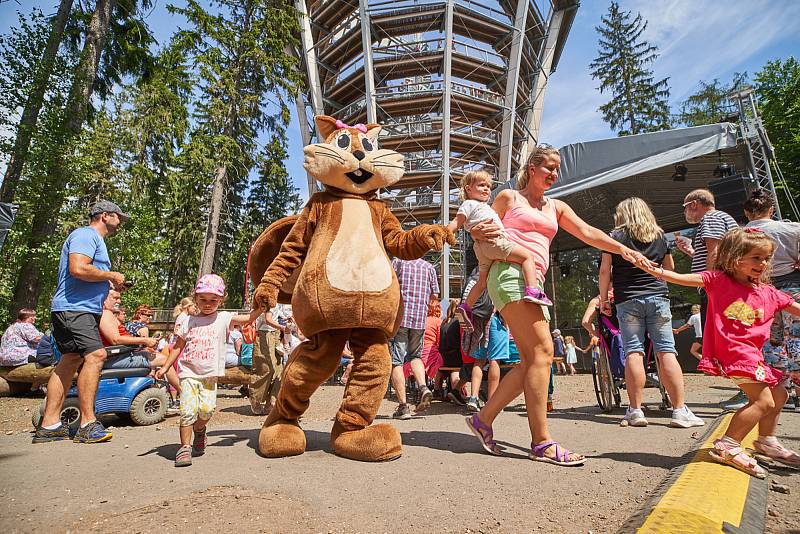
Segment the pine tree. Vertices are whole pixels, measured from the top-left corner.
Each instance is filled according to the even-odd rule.
[[[0,201],[8,203],[13,202],[36,128],[38,119],[43,106],[49,80],[56,66],[56,61],[64,32],[72,8],[73,0],[61,0],[57,13],[53,20],[41,59],[34,67],[33,83],[27,96],[17,130],[16,138],[0,191]]]
[[[600,93],[610,92],[611,100],[599,108],[605,121],[622,136],[661,130],[669,128],[669,95],[668,78],[656,81],[653,71],[648,67],[658,58],[657,48],[640,38],[648,25],[639,14],[631,20],[631,12],[622,12],[617,2],[612,2],[607,15],[601,18],[602,25],[595,28],[600,35],[598,56],[590,65],[592,77],[600,80]]]
[[[730,93],[740,88],[747,83],[747,72],[743,73],[735,73],[731,84],[724,84],[717,79],[709,83],[699,81],[700,89],[688,97],[681,104],[680,112],[676,118],[678,122],[690,127],[721,122],[734,108],[729,98]]]
[[[246,289],[244,285],[244,268],[250,247],[263,230],[271,224],[281,218],[299,211],[302,201],[297,188],[293,185],[284,164],[288,157],[285,133],[280,130],[269,144],[264,147],[259,157],[259,168],[258,177],[252,182],[245,208],[245,216],[238,230],[233,251],[225,273],[225,279],[232,297],[231,305],[242,305],[241,299]]]
[[[104,65],[113,65],[110,69],[112,80],[123,74],[135,73],[143,67],[142,57],[148,55],[148,49],[152,39],[149,33],[141,33],[146,27],[143,23],[134,25],[132,31],[137,35],[119,34],[108,29],[116,27],[114,22],[139,16],[138,0],[97,0],[84,35],[84,42],[79,63],[74,70],[60,128],[63,138],[62,142],[51,158],[42,183],[38,184],[38,209],[34,212],[32,227],[26,243],[30,255],[20,270],[14,292],[12,307],[16,309],[35,306],[43,287],[43,272],[48,265],[46,259],[46,245],[58,226],[60,211],[66,198],[70,179],[70,153],[74,150],[91,109],[91,101],[95,88],[102,87],[103,77],[97,74],[104,72]],[[111,58],[104,52],[115,49],[108,36],[129,38],[125,44],[117,49],[128,58]],[[149,5],[149,0],[142,0],[141,5]],[[131,70],[126,73],[123,68]]]
[[[241,192],[247,189],[248,174],[255,164],[258,136],[286,123],[290,119],[289,107],[299,82],[296,60],[285,52],[285,46],[294,42],[298,27],[296,12],[290,3],[283,0],[217,0],[209,4],[219,9],[214,16],[195,0],[188,0],[186,8],[169,7],[171,11],[185,16],[192,28],[177,33],[176,39],[192,57],[199,73],[199,97],[196,104],[197,136],[204,138],[205,145],[212,147],[216,164],[211,178],[209,198],[208,221],[201,257],[199,272],[204,274],[225,266],[231,251],[228,239],[218,246],[220,232],[230,235],[240,224]]]

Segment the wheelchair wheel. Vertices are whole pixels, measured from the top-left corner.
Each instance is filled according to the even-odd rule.
[[[669,399],[669,395],[664,387],[663,382],[660,375],[660,366],[658,357],[654,355],[656,369],[656,373],[658,377],[658,388],[661,395],[661,403],[659,407],[662,410],[667,410],[672,408],[671,400]]]
[[[592,366],[592,373],[596,396],[599,406],[603,412],[608,413],[615,407],[615,397],[618,393],[611,370],[608,354],[605,349],[601,347],[600,353],[599,357],[593,359]]]

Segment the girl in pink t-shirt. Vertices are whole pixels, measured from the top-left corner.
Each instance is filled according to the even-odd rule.
[[[259,310],[254,310],[248,315],[239,315],[225,311],[217,311],[226,296],[224,280],[216,274],[206,274],[199,279],[195,288],[194,297],[199,313],[181,322],[177,329],[177,338],[167,362],[156,373],[156,378],[160,379],[180,355],[178,366],[181,390],[180,417],[180,437],[181,445],[176,454],[175,467],[191,466],[193,455],[199,456],[205,452],[207,442],[206,427],[216,407],[217,377],[225,375],[226,343],[231,328],[236,325],[251,324],[260,315]]]
[[[718,247],[716,265],[719,270],[690,274],[680,274],[660,269],[648,269],[654,276],[679,285],[703,287],[707,293],[709,302],[703,340],[702,357],[698,368],[708,374],[729,377],[748,397],[749,403],[734,414],[724,436],[714,442],[714,449],[709,453],[716,461],[727,464],[759,478],[765,478],[766,472],[741,446],[741,440],[758,424],[759,435],[754,444],[756,451],[786,465],[800,466],[800,455],[780,444],[775,436],[779,416],[788,396],[781,371],[768,366],[763,359],[762,347],[769,337],[771,323],[776,312],[781,310],[800,316],[800,305],[788,295],[768,285],[769,266],[775,246],[773,241],[765,234],[752,228],[732,230],[725,234]]]

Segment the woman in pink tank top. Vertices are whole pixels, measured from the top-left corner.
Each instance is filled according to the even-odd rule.
[[[490,271],[488,281],[489,294],[496,308],[500,311],[517,343],[522,362],[506,375],[493,395],[479,412],[467,418],[467,425],[487,452],[502,456],[502,450],[493,439],[492,423],[502,410],[520,393],[524,394],[532,440],[529,458],[565,466],[583,464],[585,459],[582,455],[571,452],[552,439],[547,427],[546,410],[548,384],[553,353],[553,346],[549,325],[549,317],[544,307],[523,301],[524,281],[519,267],[503,262],[495,262]],[[517,180],[517,190],[503,190],[496,198],[492,207],[499,215],[509,238],[532,252],[536,257],[537,268],[541,269],[539,276],[542,281],[549,265],[549,246],[559,227],[591,246],[619,255],[631,262],[641,265],[650,264],[644,256],[612,239],[602,231],[587,224],[563,201],[547,198],[543,194],[557,181],[560,159],[557,149],[547,146],[539,146],[531,153]],[[478,242],[497,235],[502,229],[490,222],[481,222],[470,232]]]

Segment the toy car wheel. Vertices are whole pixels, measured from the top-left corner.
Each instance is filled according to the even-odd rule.
[[[67,397],[62,406],[60,419],[62,423],[69,427],[72,436],[76,432],[79,425],[81,416],[79,404],[79,399],[76,397]],[[39,409],[32,414],[32,421],[34,428],[38,428],[41,423],[44,414],[46,399],[40,403]]]
[[[130,416],[132,421],[137,425],[144,426],[155,424],[164,421],[169,404],[169,398],[165,390],[160,388],[148,388],[139,393],[132,401],[130,409]]]

